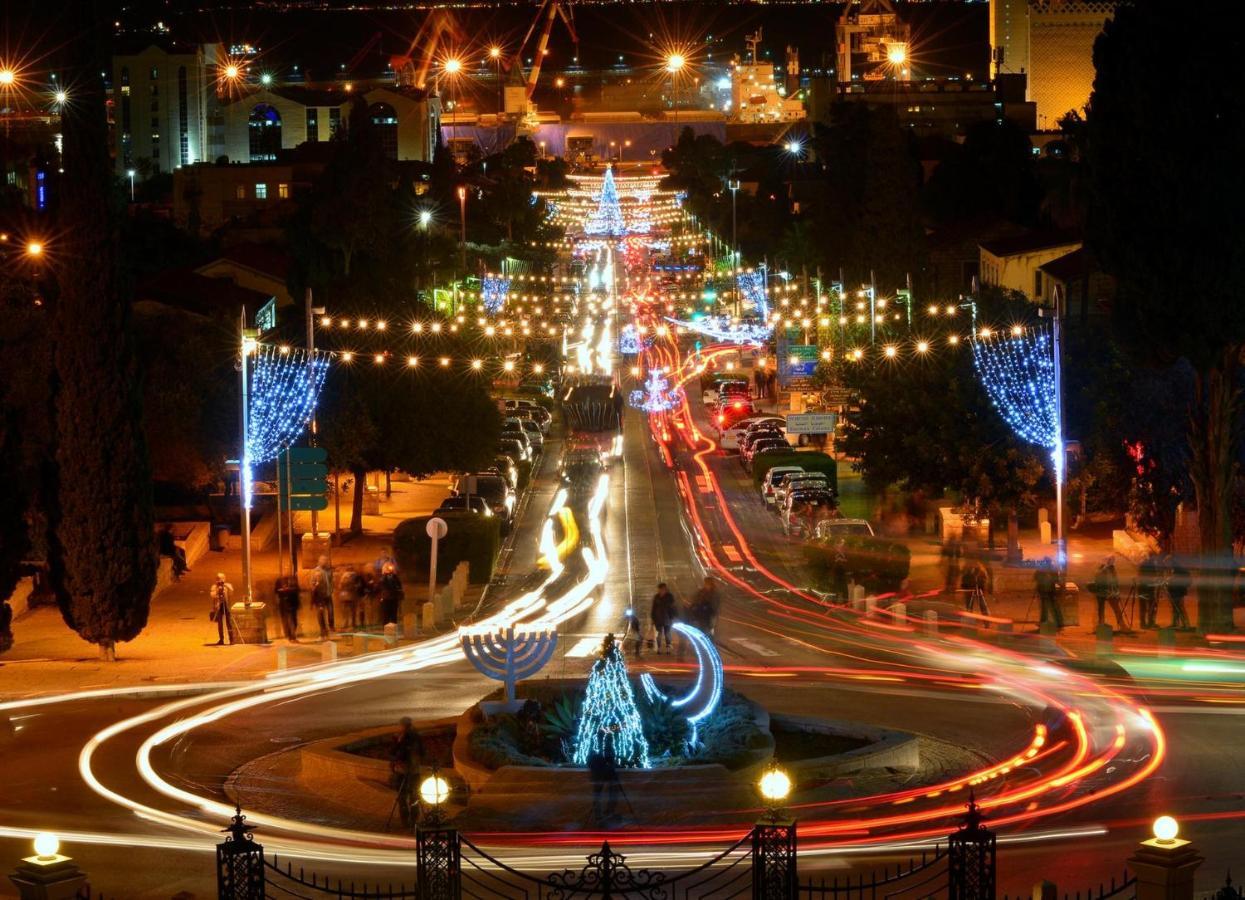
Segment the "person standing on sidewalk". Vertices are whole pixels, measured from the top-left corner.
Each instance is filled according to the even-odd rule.
[[[231,614],[231,608],[233,600],[233,585],[227,581],[224,572],[218,572],[215,581],[209,590],[211,604],[209,614],[209,619],[217,624],[218,632],[217,646],[224,645],[227,634],[231,644],[238,643],[238,635]]]
[[[1117,629],[1122,630],[1126,627],[1120,601],[1120,595],[1118,575],[1115,566],[1114,556],[1108,556],[1098,569],[1089,587],[1096,599],[1097,607],[1097,625],[1105,624],[1106,606],[1109,604],[1116,618]]]
[[[992,584],[992,575],[984,561],[978,560],[965,573],[962,585],[966,591],[965,608],[967,612],[977,612],[988,617],[990,613],[987,601],[987,595],[991,592]]]
[[[692,604],[693,613],[697,626],[712,638],[715,633],[720,603],[715,581],[711,577],[706,577],[701,588],[697,591]]]
[[[669,654],[671,650],[671,631],[675,618],[676,602],[666,583],[662,582],[657,585],[657,591],[652,600],[650,610],[650,619],[655,630],[654,641],[654,652],[661,654],[664,641],[665,653]]]
[[[276,591],[279,612],[284,635],[288,641],[297,643],[298,617],[300,606],[300,589],[296,574],[288,574],[283,576],[278,580]]]
[[[1148,554],[1143,560],[1138,570],[1138,579],[1137,596],[1140,609],[1141,629],[1157,628],[1157,615],[1159,592],[1162,582],[1162,577],[1157,560],[1154,554]]]
[[[318,561],[318,566],[312,571],[311,601],[317,617],[321,641],[328,641],[335,628],[332,589],[332,569],[326,556],[321,556]]]
[[[400,615],[400,607],[404,597],[404,591],[395,563],[385,563],[380,582],[381,612],[382,626],[398,622]]]
[[[363,615],[360,609],[363,598],[365,584],[363,574],[358,570],[344,566],[338,582],[338,600],[341,605],[345,619],[344,626],[354,632],[363,625]]]
[[[383,546],[373,565],[373,573],[378,579],[384,574],[385,566],[390,564],[397,572],[397,565],[395,557],[393,555],[392,548],[388,546]]]
[[[1167,589],[1172,611],[1172,618],[1171,627],[1178,630],[1191,630],[1191,625],[1184,604],[1185,598],[1190,588],[1190,572],[1172,557],[1168,556],[1169,574],[1167,582]]]
[[[1039,597],[1041,610],[1040,623],[1052,622],[1057,630],[1063,629],[1063,619],[1057,596],[1058,590],[1058,577],[1051,559],[1047,556],[1039,564],[1034,577],[1036,591]]]

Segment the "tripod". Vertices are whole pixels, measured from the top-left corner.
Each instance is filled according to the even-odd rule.
[[[414,804],[410,803],[410,797],[408,793],[411,775],[409,770],[403,774],[399,782],[395,799],[385,824],[384,831],[389,832],[391,828],[393,817],[398,812],[402,803],[407,803],[408,821],[410,821],[409,812],[413,804],[417,812],[413,822],[418,823],[419,817],[418,801]]]

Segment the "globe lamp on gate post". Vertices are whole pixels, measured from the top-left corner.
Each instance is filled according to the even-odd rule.
[[[60,844],[56,835],[48,832],[36,834],[33,842],[35,855],[23,858],[21,864],[9,876],[9,880],[17,890],[17,896],[23,900],[33,900],[37,898],[61,898],[78,897],[87,880],[86,873],[82,872],[71,858],[60,853]]]
[[[762,775],[758,782],[758,790],[767,807],[767,817],[770,822],[777,822],[781,817],[783,804],[790,794],[792,784],[790,778],[786,772],[776,764],[772,764]]]
[[[450,784],[434,769],[432,774],[421,782],[419,789],[420,798],[423,803],[432,808],[427,815],[428,824],[435,826],[441,824],[446,820],[440,806],[450,797]]]

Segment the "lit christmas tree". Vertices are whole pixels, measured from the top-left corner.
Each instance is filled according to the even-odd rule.
[[[628,402],[632,407],[651,413],[668,411],[680,405],[685,397],[680,388],[671,388],[665,375],[658,369],[652,369],[643,389],[630,392]]]
[[[617,192],[612,168],[606,170],[601,194],[597,210],[591,216],[585,228],[588,234],[606,234],[617,236],[625,234],[626,228]]]
[[[649,751],[623,655],[612,634],[607,634],[603,642],[600,659],[594,664],[588,683],[582,712],[579,720],[572,763],[583,767],[594,752],[604,752],[606,739],[611,739],[616,766],[650,768]]]

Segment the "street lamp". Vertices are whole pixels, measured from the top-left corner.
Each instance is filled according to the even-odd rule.
[[[435,826],[443,821],[443,816],[440,806],[450,797],[450,784],[435,771],[420,784],[419,791],[421,800],[431,808],[427,817],[430,824]]]
[[[432,217],[432,212],[426,209],[420,211],[418,217],[420,227],[426,231],[428,230]]]
[[[732,201],[732,269],[738,264],[737,234],[737,193],[740,187],[740,182],[736,179],[732,179],[728,181],[728,187],[731,193]]]
[[[136,169],[131,168],[126,171],[130,182],[131,198],[131,202],[134,202],[135,198],[135,183]]]
[[[66,91],[62,90],[56,90],[53,95],[55,103],[59,106],[63,106],[67,102],[68,96]]]
[[[762,775],[758,783],[758,791],[766,803],[768,819],[772,822],[776,822],[781,818],[782,806],[789,795],[792,785],[790,778],[785,771],[773,763]]]
[[[14,85],[16,81],[16,72],[12,69],[7,67],[0,69],[0,87],[10,87]]]
[[[32,258],[37,258],[41,257],[44,251],[44,246],[42,242],[37,240],[31,240],[27,242],[25,249],[26,255]]]
[[[496,69],[498,101],[498,106],[497,111],[499,115],[504,113],[504,89],[501,72],[501,63],[502,51],[499,46],[494,45],[489,50],[489,57],[494,61]]]
[[[672,145],[677,144],[678,136],[677,122],[678,106],[677,77],[686,64],[686,58],[681,53],[674,53],[667,56],[665,68],[671,76],[674,134]]]
[[[453,98],[453,91],[454,81],[462,70],[462,61],[456,57],[449,57],[443,64],[442,68],[445,75],[449,76],[451,96],[449,106],[455,112],[454,119],[456,119],[456,105]],[[438,85],[438,94],[439,92],[439,83]]]

